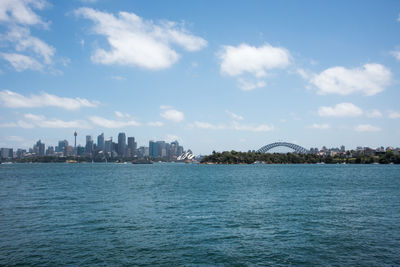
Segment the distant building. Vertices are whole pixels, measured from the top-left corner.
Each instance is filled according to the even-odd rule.
[[[7,159],[9,158],[13,158],[13,148],[1,148],[1,158]]]
[[[105,141],[104,152],[107,153],[111,153],[112,151],[113,145],[112,138],[110,138],[110,140]]]
[[[105,147],[105,144],[104,133],[100,134],[97,138],[97,150],[99,150],[104,151]]]
[[[54,147],[52,146],[48,146],[47,150],[46,151],[46,155],[49,156],[53,156],[55,152],[54,149]]]
[[[117,151],[119,155],[119,156],[124,157],[126,154],[126,137],[125,133],[119,133],[118,136],[118,151]]]
[[[133,137],[128,137],[127,155],[129,157],[133,157],[136,153],[137,147],[137,143],[135,142],[135,138]]]
[[[158,147],[157,143],[151,140],[150,142],[149,140],[149,156],[155,158],[159,157],[158,156]]]
[[[85,152],[86,154],[90,154],[91,155],[93,151],[93,142],[92,137],[91,135],[87,135],[86,138]]]
[[[36,144],[33,147],[33,151],[36,155],[40,156],[44,156],[45,154],[45,144],[40,141],[42,140],[38,140]]]
[[[62,140],[58,142],[58,147],[55,147],[58,149],[55,149],[55,152],[61,152],[65,153],[65,149],[68,145],[68,141],[66,140]]]

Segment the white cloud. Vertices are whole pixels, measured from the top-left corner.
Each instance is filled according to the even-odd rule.
[[[220,67],[221,73],[231,76],[238,77],[239,87],[243,90],[250,90],[266,86],[266,82],[262,80],[267,74],[267,72],[274,69],[285,68],[291,64],[291,55],[289,51],[282,47],[274,47],[267,43],[259,47],[251,46],[244,43],[236,47],[234,46],[223,46],[221,50],[218,54],[218,58],[220,59]],[[258,80],[251,82],[239,77],[246,74],[252,75]]]
[[[319,124],[315,123],[313,124],[309,127],[308,128],[323,130],[326,130],[331,128],[332,127],[328,124]]]
[[[361,125],[357,125],[354,129],[356,130],[354,131],[363,132],[377,132],[381,131],[381,128],[379,127],[368,124],[359,124]]]
[[[4,39],[15,44],[16,51],[21,52],[25,51],[29,49],[30,50],[42,58],[45,64],[52,64],[52,58],[55,52],[55,49],[41,40],[36,37],[30,35],[29,29],[25,27],[16,26],[12,26],[7,34]]]
[[[2,0],[0,3],[0,25],[2,24],[7,27],[7,32],[0,35],[0,38],[3,42],[3,47],[9,48],[9,50],[16,50],[12,52],[10,51],[1,54],[1,57],[6,60],[18,71],[23,71],[28,69],[35,70],[42,70],[44,65],[50,65],[54,62],[52,59],[55,53],[55,49],[42,40],[31,35],[29,27],[34,26],[41,26],[48,29],[48,23],[44,22],[33,10],[34,9],[40,10],[48,5],[46,1],[42,0]]]
[[[354,117],[362,115],[363,113],[362,109],[351,103],[341,103],[331,107],[323,106],[318,109],[318,115],[324,117]]]
[[[400,112],[396,111],[392,111],[390,112],[389,113],[389,118],[394,119],[400,118]]]
[[[159,121],[154,121],[156,122],[148,122],[147,125],[149,126],[156,127],[160,127],[164,125],[164,123]]]
[[[45,25],[46,23],[31,9],[36,9],[40,10],[46,7],[47,2],[43,0],[2,0],[0,3],[0,22],[8,22],[6,23],[12,22],[20,24],[31,25],[41,24]]]
[[[95,101],[90,101],[84,98],[73,98],[61,97],[43,92],[37,95],[24,96],[15,92],[7,90],[2,90],[0,93],[0,101],[1,105],[11,108],[25,108],[48,107],[57,107],[69,110],[74,110],[78,109],[82,107],[96,107],[99,103]]]
[[[340,66],[327,69],[322,72],[311,79],[310,82],[318,88],[318,94],[334,94],[347,95],[353,93],[359,92],[365,95],[370,96],[374,95],[384,90],[386,86],[390,84],[392,75],[390,70],[384,66],[379,64],[374,63],[372,64],[366,64],[359,68],[348,69]]]
[[[93,28],[94,33],[105,36],[107,39],[110,49],[97,48],[91,58],[93,62],[104,64],[114,64],[136,66],[153,70],[167,68],[176,62],[179,58],[179,54],[172,48],[171,44],[179,45],[188,51],[197,51],[207,46],[207,41],[190,33],[181,25],[169,21],[157,24],[150,20],[145,20],[133,13],[123,12],[119,12],[117,17],[110,13],[98,11],[90,8],[80,8],[75,11],[76,15],[92,20],[96,24]]]
[[[222,125],[216,125],[206,122],[202,122],[196,121],[188,126],[202,129],[210,129],[219,130],[226,129],[226,126]]]
[[[241,124],[237,122],[233,121],[235,122],[232,122],[232,128],[235,130],[243,131],[260,132],[266,132],[275,130],[273,125],[262,124],[256,125],[249,125]]]
[[[287,49],[280,47],[274,47],[268,44],[260,47],[256,47],[245,44],[241,44],[237,47],[231,46],[224,46],[219,54],[219,57],[221,61],[221,72],[231,76],[237,76],[247,72],[252,74],[257,77],[265,77],[268,70],[287,67],[290,63],[291,55]]]
[[[131,115],[127,113],[123,113],[119,111],[116,111],[114,112],[117,117],[120,118],[130,118],[131,116]]]
[[[142,125],[138,122],[132,119],[126,121],[120,120],[110,120],[102,117],[96,116],[95,116],[88,117],[92,123],[99,126],[107,128],[121,128],[131,126],[139,126]]]
[[[30,123],[31,123],[36,126],[43,128],[90,128],[87,124],[86,122],[79,120],[69,121],[65,121],[58,119],[48,119],[44,116],[31,114],[29,113],[24,115],[25,119],[27,119],[29,124]]]
[[[246,91],[255,90],[253,89],[261,88],[266,86],[266,82],[262,80],[254,81],[256,82],[251,81],[241,78],[239,78],[238,81],[238,87],[243,90]]]
[[[234,120],[243,120],[244,118],[244,117],[234,113],[228,110],[226,110],[226,113],[231,116]]]
[[[44,66],[35,59],[31,57],[20,54],[14,53],[0,53],[0,56],[7,61],[14,67],[16,71],[20,72],[28,69],[35,70],[41,70]]]
[[[369,118],[381,118],[383,116],[381,112],[379,110],[375,109],[367,111],[366,112],[366,116]]]
[[[112,76],[111,78],[118,81],[122,81],[126,80],[126,78],[121,76]]]
[[[261,124],[255,124],[257,125],[249,124],[242,124],[236,121],[234,121],[229,125],[224,125],[222,124],[218,125],[206,122],[202,122],[196,121],[188,126],[197,128],[201,129],[220,130],[236,130],[240,131],[261,132],[266,132],[274,130],[274,126],[273,125]]]
[[[391,55],[396,59],[400,61],[400,51],[396,50],[397,51],[391,51]]]
[[[168,105],[162,105],[161,104],[160,109],[173,109],[173,107]]]
[[[184,114],[180,111],[173,109],[166,109],[161,113],[160,114],[161,116],[166,119],[169,120],[176,122],[180,122],[180,121],[184,120]]]
[[[21,119],[16,122],[12,122],[0,124],[0,128],[13,128],[15,127],[28,129],[37,127],[44,128],[79,128],[86,129],[90,128],[86,121],[80,120],[66,121],[54,118],[50,119],[46,118],[45,116],[28,113],[23,115],[23,119]]]

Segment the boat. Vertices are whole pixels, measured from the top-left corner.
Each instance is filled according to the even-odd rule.
[[[153,164],[153,161],[152,161],[148,159],[136,159],[138,160],[134,160],[133,159],[132,164]]]

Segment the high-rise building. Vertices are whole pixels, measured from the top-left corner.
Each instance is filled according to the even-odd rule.
[[[40,156],[44,156],[45,154],[45,144],[40,141],[42,140],[38,140],[36,144],[34,145],[33,150],[35,154],[36,152],[36,155]]]
[[[125,133],[119,133],[118,136],[118,151],[117,151],[119,156],[124,157],[126,154],[126,137]]]
[[[135,142],[135,138],[133,137],[128,137],[127,156],[129,157],[133,157],[135,155],[137,148],[137,143]]]
[[[110,138],[110,140],[105,141],[104,150],[105,153],[109,153],[112,152],[113,145],[112,138]]]
[[[13,158],[13,148],[1,148],[1,156],[0,158]]]
[[[93,142],[92,137],[91,135],[87,135],[86,138],[85,153],[90,154],[92,154],[93,150]]]
[[[65,153],[65,149],[68,145],[68,141],[66,140],[62,140],[58,142],[58,146],[56,150],[56,152],[61,152]]]
[[[50,156],[54,155],[54,147],[52,146],[48,146],[47,150],[46,151],[46,155]]]
[[[104,151],[105,148],[105,144],[104,133],[100,134],[97,138],[97,149],[100,150]]]
[[[149,156],[155,158],[159,157],[158,156],[158,147],[157,143],[151,140],[149,142]]]

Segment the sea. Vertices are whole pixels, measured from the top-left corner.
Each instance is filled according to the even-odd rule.
[[[72,164],[39,163],[35,164],[0,164],[0,266],[7,266],[365,266],[400,266],[400,165],[212,165],[165,163],[143,165],[104,163]]]

